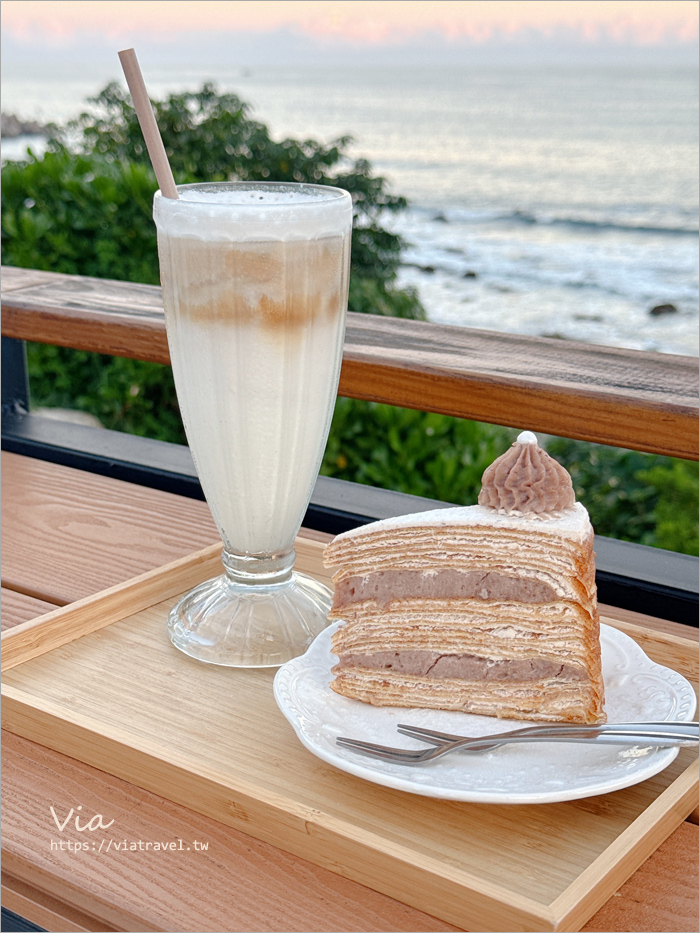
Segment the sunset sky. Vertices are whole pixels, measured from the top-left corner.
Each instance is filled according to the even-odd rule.
[[[385,43],[432,32],[453,40],[464,37],[483,42],[496,35],[507,36],[527,31],[548,35],[561,28],[592,42],[599,39],[645,44],[673,41],[692,41],[698,34],[698,4],[692,0],[566,0],[492,0],[477,2],[454,0],[356,0],[213,0],[62,0],[2,0],[2,28],[18,41],[48,40],[61,44],[80,34],[97,33],[113,39],[133,33],[166,38],[192,31],[265,32],[286,29],[318,38],[338,38],[359,43]]]

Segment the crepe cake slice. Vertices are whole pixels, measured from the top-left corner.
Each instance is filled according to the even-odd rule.
[[[333,636],[332,650],[338,657],[331,686],[339,694],[375,705],[445,709],[513,719],[592,723],[605,720],[593,546],[593,530],[585,507],[576,502],[569,473],[540,447],[534,434],[523,431],[511,448],[485,471],[478,505],[437,510],[379,521],[339,535],[325,548],[324,563],[333,570],[335,592],[330,617],[344,622]]]

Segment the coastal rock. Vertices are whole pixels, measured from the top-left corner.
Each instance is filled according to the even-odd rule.
[[[659,316],[678,313],[678,310],[676,306],[670,303],[666,303],[653,306],[648,313],[652,316]]]
[[[25,135],[46,135],[46,127],[35,121],[23,121],[15,115],[2,113],[0,116],[0,134],[5,138],[15,138]]]
[[[465,279],[473,279],[477,278],[477,273],[472,270],[468,270],[461,276]]]

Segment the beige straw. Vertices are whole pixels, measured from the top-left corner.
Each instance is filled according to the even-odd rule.
[[[178,193],[157,124],[134,49],[131,48],[118,53],[150,158],[162,195],[169,198],[178,199]]]

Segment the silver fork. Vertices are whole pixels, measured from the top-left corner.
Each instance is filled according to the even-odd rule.
[[[657,722],[653,723],[615,723],[589,726],[585,725],[564,725],[550,724],[519,729],[509,732],[477,737],[456,736],[404,725],[397,726],[399,732],[433,744],[433,748],[416,750],[389,747],[347,737],[336,737],[336,744],[340,747],[378,759],[408,765],[425,763],[457,750],[468,751],[484,751],[515,742],[552,741],[665,746],[698,745],[698,722]]]
[[[665,720],[621,723],[608,723],[597,726],[584,726],[550,723],[540,726],[528,727],[508,733],[501,733],[507,735],[544,734],[544,730],[554,732],[559,731],[567,733],[587,730],[591,728],[598,728],[601,734],[622,732],[636,734],[654,732],[660,729],[666,733],[668,727],[679,728],[691,738],[698,735],[698,723],[694,722]],[[460,734],[452,734],[424,728],[407,724],[397,724],[397,732],[436,745],[440,745],[473,738]]]

